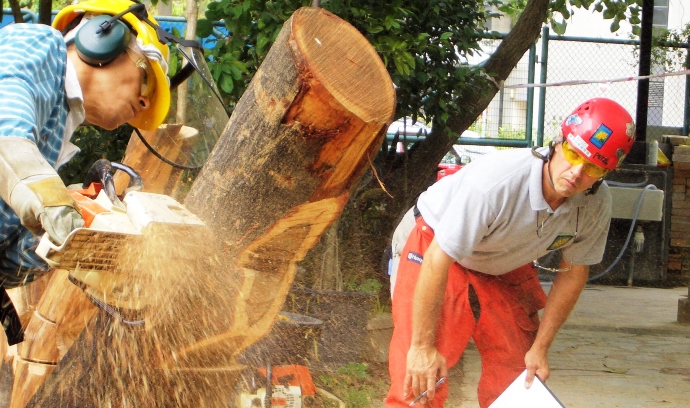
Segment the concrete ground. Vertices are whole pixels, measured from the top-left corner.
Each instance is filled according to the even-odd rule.
[[[678,299],[688,294],[688,287],[671,289],[635,288],[590,285],[584,290],[575,309],[555,340],[550,352],[551,377],[546,384],[567,408],[625,407],[665,408],[690,407],[690,325],[677,324]],[[450,395],[445,407],[452,408],[477,408],[476,387],[480,371],[480,361],[476,350],[471,344],[462,359],[461,367],[453,369],[449,376]]]

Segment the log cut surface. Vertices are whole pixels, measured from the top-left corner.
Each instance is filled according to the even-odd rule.
[[[395,110],[394,87],[381,60],[366,39],[353,26],[322,9],[304,8],[297,10],[285,25],[232,115],[222,135],[183,203],[207,224],[207,233],[189,237],[170,230],[154,237],[142,248],[131,248],[121,262],[148,282],[153,309],[146,330],[129,330],[104,313],[99,313],[36,395],[29,406],[46,407],[117,406],[158,407],[183,406],[226,407],[233,391],[230,385],[240,370],[233,357],[268,334],[279,314],[299,263],[328,227],[341,215],[351,189],[376,155]]]

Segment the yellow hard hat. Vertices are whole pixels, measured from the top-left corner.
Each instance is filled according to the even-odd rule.
[[[166,71],[161,63],[154,59],[148,59],[155,77],[155,92],[150,98],[150,107],[141,113],[129,123],[133,126],[145,130],[155,130],[161,125],[167,115],[170,105],[170,86]],[[117,15],[139,4],[129,0],[88,0],[83,2],[65,7],[55,17],[52,26],[59,31],[64,31],[74,19],[87,12],[98,14]],[[131,12],[120,17],[131,29],[143,46],[152,45],[160,52],[166,64],[169,58],[169,50],[168,46],[160,42],[155,29]],[[158,24],[154,18],[147,12],[148,19],[154,24]]]

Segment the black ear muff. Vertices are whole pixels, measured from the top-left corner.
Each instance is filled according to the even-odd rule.
[[[86,23],[80,28],[75,37],[75,44],[78,55],[82,60],[88,64],[96,66],[102,66],[112,61],[125,51],[130,41],[131,32],[127,25],[118,19],[108,15],[101,15],[93,18]]]

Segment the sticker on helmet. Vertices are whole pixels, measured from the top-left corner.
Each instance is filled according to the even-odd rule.
[[[573,135],[571,132],[567,137],[568,142],[588,158],[592,158],[592,153],[588,149],[588,144],[578,135]]]
[[[595,152],[594,157],[594,159],[599,161],[606,166],[608,166],[609,158],[603,155],[598,152]]]
[[[595,146],[601,149],[613,132],[612,130],[603,124],[602,123],[596,131],[595,131],[589,141]]]
[[[635,122],[631,122],[626,124],[626,135],[631,139],[635,137],[636,127],[637,126],[633,123]]]
[[[565,124],[566,125],[568,126],[573,124],[577,125],[581,125],[583,121],[582,120],[577,114],[572,114],[566,119]]]

